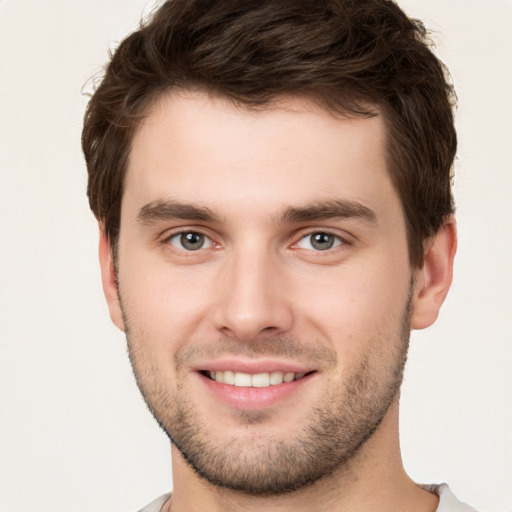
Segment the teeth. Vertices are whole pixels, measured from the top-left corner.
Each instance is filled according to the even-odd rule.
[[[272,372],[270,375],[270,385],[278,385],[282,383],[283,381],[283,373],[281,372]]]
[[[290,382],[294,380],[295,376],[295,374],[290,372],[286,373],[285,373],[283,378],[284,382]]]
[[[251,376],[250,374],[240,373],[235,373],[235,380],[234,385],[238,387],[250,387],[251,385]],[[216,372],[216,376],[217,375],[223,372]]]
[[[234,385],[235,383],[235,373],[229,370],[224,372],[224,381],[222,381],[226,384]],[[218,373],[222,373],[222,372],[215,372]]]
[[[286,383],[303,378],[306,373],[278,372],[251,374],[227,370],[225,371],[212,371],[208,372],[208,376],[215,381],[239,387],[257,387],[259,388]]]
[[[256,374],[252,376],[251,381],[252,387],[266,387],[270,386],[270,377],[269,373],[263,373],[261,374]]]

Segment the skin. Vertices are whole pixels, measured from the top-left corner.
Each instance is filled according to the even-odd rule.
[[[131,359],[141,391],[160,424],[174,438],[172,511],[226,510],[435,511],[438,499],[415,485],[403,470],[398,439],[398,394],[410,328],[424,328],[434,322],[451,283],[456,241],[454,221],[450,219],[426,245],[424,267],[413,271],[409,265],[405,225],[401,205],[387,172],[384,122],[381,115],[370,119],[337,118],[300,98],[284,98],[268,109],[251,111],[198,92],[172,92],[156,103],[134,137],[122,202],[117,275],[109,243],[102,230],[100,249],[103,283],[113,322],[127,334]],[[175,446],[201,444],[200,453],[228,455],[227,459],[201,462],[204,473],[226,460],[231,469],[217,477],[232,480],[252,466],[255,475],[277,467],[269,482],[295,469],[283,462],[280,446],[284,445],[300,455],[304,440],[315,442],[338,435],[333,447],[325,443],[320,447],[338,461],[325,474],[284,494],[241,492],[200,477]],[[270,365],[291,367],[312,373],[279,399],[265,401],[259,391],[235,396],[219,389],[199,371],[235,366],[255,373]],[[309,427],[317,425],[322,411],[338,421],[328,436],[305,437]],[[205,234],[205,246],[192,252],[182,245],[182,231]],[[334,247],[322,251],[312,245],[311,233],[329,233]]]

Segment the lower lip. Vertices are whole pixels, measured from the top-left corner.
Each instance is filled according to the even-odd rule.
[[[261,388],[251,387],[241,387],[220,383],[198,373],[201,379],[210,392],[218,399],[234,408],[246,410],[259,410],[271,407],[276,404],[291,397],[296,393],[312,378],[314,374],[309,374],[302,378],[291,382]]]

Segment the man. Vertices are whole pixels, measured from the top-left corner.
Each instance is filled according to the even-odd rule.
[[[398,433],[398,402],[410,331],[433,324],[451,283],[456,236],[450,183],[456,143],[452,111],[454,95],[442,65],[430,51],[421,23],[409,19],[393,2],[382,0],[294,1],[290,0],[234,1],[174,0],[164,4],[145,26],[122,41],[89,105],[84,122],[83,145],[89,173],[88,199],[100,225],[100,256],[103,284],[113,322],[126,333],[133,370],[147,405],[172,442],[174,492],[155,501],[145,511],[253,510],[294,511],[471,511],[444,486],[418,486],[407,476],[401,463]]]

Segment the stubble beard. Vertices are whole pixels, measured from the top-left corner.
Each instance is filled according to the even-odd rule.
[[[148,407],[171,441],[194,471],[212,485],[255,496],[272,496],[296,491],[347,468],[351,460],[376,431],[393,401],[398,397],[408,350],[410,331],[411,296],[409,296],[402,318],[401,325],[393,335],[374,340],[375,351],[365,356],[349,373],[328,384],[316,406],[311,410],[294,439],[275,439],[264,433],[265,429],[253,428],[254,435],[239,437],[224,436],[221,441],[212,435],[207,422],[194,405],[182,383],[178,383],[175,390],[165,389],[155,370],[145,357],[143,336],[133,336],[131,330],[127,330],[129,353],[137,382]],[[272,347],[272,353],[286,354],[293,350],[294,339],[267,339],[262,347],[245,348],[240,351],[262,351],[261,355],[268,355],[267,348]],[[250,411],[239,415],[238,421],[248,426],[273,421],[270,413]],[[231,339],[225,346],[234,346]],[[334,352],[330,357],[336,359]]]

